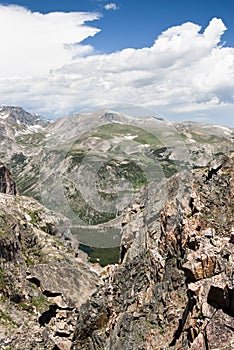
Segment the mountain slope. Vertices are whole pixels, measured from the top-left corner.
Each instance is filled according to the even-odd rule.
[[[0,212],[0,349],[90,350],[141,349],[157,350],[170,349],[214,350],[218,348],[232,349],[234,344],[233,330],[234,304],[233,268],[234,254],[234,196],[233,129],[203,124],[189,123],[172,124],[149,117],[135,118],[110,111],[101,111],[91,114],[79,114],[52,122],[47,122],[18,108],[5,106],[0,113],[1,158],[10,168],[0,165]],[[113,263],[104,268],[87,262],[87,255],[83,252],[90,254],[92,262],[97,261],[102,265]],[[19,193],[29,196],[19,196],[11,172],[15,178]],[[43,205],[29,197],[38,198]]]
[[[36,199],[52,210],[66,215],[70,220],[74,228],[73,232],[79,232],[80,226],[101,225],[111,227],[119,227],[123,210],[141,190],[151,182],[160,183],[163,179],[168,178],[184,169],[208,167],[212,161],[223,154],[229,154],[233,148],[234,138],[234,133],[233,129],[203,124],[189,123],[170,123],[150,117],[137,118],[105,110],[89,113],[77,114],[51,122],[46,121],[37,116],[32,116],[20,108],[8,107],[1,111],[3,118],[0,122],[7,132],[2,132],[1,148],[3,161],[8,164],[16,181],[19,193]],[[78,240],[86,245],[91,246],[91,239],[83,239],[84,235],[76,235]],[[120,243],[118,238],[110,246],[115,247]],[[98,226],[95,234],[99,234],[100,228]]]

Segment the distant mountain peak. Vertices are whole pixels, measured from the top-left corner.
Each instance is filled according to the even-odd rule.
[[[39,115],[33,115],[28,112],[25,111],[22,107],[8,106],[1,106],[0,109],[0,120],[7,120],[8,123],[17,124],[23,124],[29,127],[32,126],[38,125],[42,127],[43,127],[47,126],[49,122],[43,117]]]
[[[101,117],[102,120],[115,123],[123,123],[123,116],[119,113],[109,110],[104,110]]]

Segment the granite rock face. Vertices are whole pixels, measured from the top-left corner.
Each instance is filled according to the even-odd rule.
[[[191,349],[195,350],[206,349],[234,349],[234,330],[233,326],[234,316],[234,286],[233,282],[234,254],[233,238],[234,222],[234,159],[230,156],[220,159],[208,168],[177,174],[164,183],[162,187],[155,188],[149,199],[146,192],[125,211],[122,232],[121,260],[119,265],[110,267],[105,282],[78,311],[77,324],[72,346],[72,350],[87,349],[125,350],[136,349],[160,350],[167,349]],[[163,203],[160,203],[160,190],[168,192]]]

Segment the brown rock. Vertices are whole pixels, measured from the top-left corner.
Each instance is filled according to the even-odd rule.
[[[219,309],[213,318],[209,323],[206,329],[206,331],[207,341],[209,345],[209,349],[213,350],[214,349],[219,349],[232,350],[234,347],[234,335],[233,322],[233,318],[225,314],[220,310]]]
[[[200,333],[197,337],[192,344],[190,348],[192,350],[205,350],[207,349],[205,343],[204,337],[202,333]]]
[[[62,341],[56,342],[56,345],[59,350],[70,350],[71,348],[72,342],[68,340],[64,340]]]

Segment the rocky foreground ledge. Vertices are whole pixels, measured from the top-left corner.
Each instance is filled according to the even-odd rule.
[[[124,212],[122,226],[122,241],[120,249],[120,261],[118,265],[109,266],[104,270],[97,270],[92,264],[84,263],[77,256],[75,247],[62,241],[56,228],[60,219],[35,202],[25,197],[4,194],[0,195],[0,335],[0,349],[100,350],[110,350],[158,350],[177,349],[210,350],[221,349],[230,350],[234,348],[234,268],[234,158],[230,155],[219,158],[210,168],[204,168],[179,173],[157,186],[153,184],[138,197]]]
[[[60,215],[51,212],[33,199],[17,195],[15,184],[8,167],[0,166],[0,181],[2,193],[0,193],[0,348],[9,350],[16,349],[52,349],[57,346],[61,349],[67,349],[71,347],[71,342],[76,324],[77,312],[79,308],[93,292],[101,282],[99,275],[101,269],[85,262],[78,253],[77,246],[70,237],[68,220]]]
[[[230,350],[234,348],[234,287],[233,283],[234,253],[234,157],[223,157],[210,168],[199,169],[191,173],[184,172],[176,175],[160,186],[151,189],[149,199],[147,193],[126,210],[123,222],[123,233],[121,251],[121,263],[113,268],[105,282],[78,311],[78,319],[72,349],[104,349],[113,350],[122,349],[126,350],[139,349],[155,350],[178,349],[208,350],[221,349]],[[167,191],[167,195],[163,206],[160,200]]]

